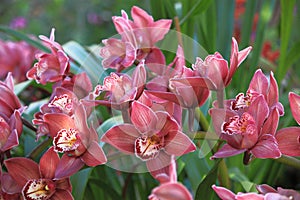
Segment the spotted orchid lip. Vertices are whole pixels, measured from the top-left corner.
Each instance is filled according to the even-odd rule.
[[[29,180],[24,187],[22,192],[24,199],[29,200],[40,200],[47,199],[52,196],[52,195],[55,191],[55,184],[53,181],[46,179],[32,179],[34,180]]]
[[[230,135],[238,134],[241,135],[250,134],[254,132],[255,132],[253,126],[255,123],[254,119],[253,118],[249,113],[245,112],[241,117],[237,116],[231,117],[228,122],[224,122],[222,126],[222,129],[223,133]]]
[[[62,111],[67,114],[70,114],[72,112],[73,106],[73,100],[66,94],[64,94],[57,97],[56,95],[53,99],[48,105],[50,107],[56,107],[60,109]]]
[[[163,143],[162,142],[161,138],[156,135],[154,135],[150,137],[144,136],[138,137],[135,142],[135,155],[142,160],[145,161],[156,158],[158,156],[159,152],[162,148],[163,147],[161,143]]]
[[[61,153],[72,151],[77,149],[79,145],[79,137],[77,129],[69,128],[71,129],[61,129],[58,133],[56,137],[55,136],[53,142],[54,148],[54,150]]]

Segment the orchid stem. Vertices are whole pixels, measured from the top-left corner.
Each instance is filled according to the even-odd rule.
[[[192,133],[194,132],[194,124],[195,112],[195,108],[189,108],[188,111],[188,122],[189,132]]]
[[[183,48],[183,42],[181,32],[180,24],[178,16],[176,16],[175,18],[174,16],[175,28],[177,32],[177,36],[179,45]]]
[[[202,130],[206,132],[207,130],[208,132],[209,127],[209,123],[208,121],[201,110],[200,109],[198,106],[195,110],[195,116],[197,120],[198,120]]]
[[[121,110],[122,116],[124,123],[131,123],[129,111],[129,107],[128,109],[123,109]]]
[[[219,173],[218,178],[219,181],[221,185],[227,188],[230,188],[231,187],[228,170],[227,166],[224,159],[222,159],[219,164],[218,173]]]
[[[300,170],[300,160],[296,158],[289,156],[283,155],[279,158],[277,159],[273,159],[276,161],[284,164],[295,168],[299,170]]]
[[[31,130],[35,132],[37,131],[37,128],[35,127],[28,121],[24,118],[22,116],[22,123]]]
[[[37,158],[41,153],[42,152],[51,144],[52,140],[49,136],[47,139],[42,142],[31,151],[29,155],[25,156],[32,159],[33,159],[33,160]]]
[[[224,108],[224,90],[222,89],[218,90],[217,91],[217,97],[218,107],[220,108]]]

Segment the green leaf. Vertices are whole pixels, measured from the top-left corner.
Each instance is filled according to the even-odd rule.
[[[285,61],[285,66],[289,66],[291,67],[300,57],[300,42],[296,42],[298,43],[295,43],[288,53],[287,53]]]
[[[82,170],[81,170],[75,174],[71,176],[72,189],[72,193],[75,198],[76,196],[76,200],[82,200],[84,196],[85,192],[85,190],[89,181],[89,178],[92,171],[92,168],[87,168]]]
[[[110,199],[122,199],[121,195],[115,190],[114,191],[114,187],[111,187],[113,186],[109,184],[104,181],[105,180],[100,179],[90,178],[89,180],[89,184],[91,184],[96,188],[101,189],[97,191],[102,191],[108,196],[112,198]]]
[[[31,84],[32,80],[29,80],[22,82],[15,85],[14,88],[14,92],[17,96],[18,95],[24,90]]]
[[[284,1],[286,0],[281,0],[280,3],[281,7],[281,11],[280,32],[280,37],[281,41],[280,50],[279,64],[278,69],[275,74],[276,76],[277,74],[277,79],[279,86],[281,82],[290,66],[291,65],[286,65],[286,53],[287,51],[290,38],[292,25],[293,20],[294,6],[296,1],[294,0]]]
[[[241,184],[246,192],[253,192],[257,191],[255,189],[255,184],[253,182],[249,181],[248,177],[240,171],[240,169],[236,167],[234,167],[229,169],[229,175],[230,179],[231,179]]]
[[[219,164],[222,159],[218,159],[215,163],[211,170],[207,173],[207,175],[202,181],[199,185],[196,192],[195,199],[196,200],[200,200],[204,199],[208,200],[214,198],[216,195],[212,188],[211,187],[216,181],[218,172],[218,168]]]
[[[29,44],[30,44],[35,47],[39,49],[40,49],[45,52],[50,53],[50,50],[39,42],[40,41],[35,40],[31,38],[25,34],[17,31],[13,29],[3,26],[0,25],[0,31],[1,31],[18,39],[21,40],[25,41]]]
[[[180,25],[184,24],[189,18],[199,14],[206,11],[212,2],[212,0],[198,0],[197,2],[189,11],[180,21]]]
[[[93,84],[94,85],[103,80],[106,75],[107,77],[107,74],[101,65],[101,63],[90,53],[82,46],[78,43],[74,41],[70,41],[62,46],[64,50],[71,58],[75,60],[84,71],[86,71],[90,78]]]

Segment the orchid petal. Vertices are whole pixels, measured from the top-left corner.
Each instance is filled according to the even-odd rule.
[[[263,195],[254,193],[244,193],[246,194],[242,193],[238,193],[236,196],[236,200],[250,200],[248,199],[255,200],[263,200],[265,199]]]
[[[276,140],[277,138],[279,148],[282,153],[283,154],[291,156],[300,156],[300,127],[287,127],[289,128],[284,128],[279,130],[276,134]]]
[[[300,96],[292,92],[290,92],[289,95],[290,109],[291,107],[292,114],[297,123],[300,125]]]
[[[40,160],[39,165],[40,172],[43,178],[52,179],[55,175],[55,171],[57,167],[60,160],[59,156],[58,155],[54,150],[54,147],[52,147],[48,149],[46,153],[42,156]]]
[[[106,157],[102,149],[96,141],[93,141],[90,145],[87,150],[81,157],[82,161],[88,166],[92,167],[106,163],[107,161]]]
[[[163,173],[168,174],[169,172],[169,166],[171,162],[171,156],[167,154],[163,151],[160,151],[158,156],[156,158],[146,161],[146,163],[148,170],[151,174],[154,177],[159,174]]]
[[[189,192],[182,184],[178,183],[164,183],[157,187],[152,190],[152,195],[159,199],[160,200],[171,200],[169,199],[176,200],[191,200],[193,199],[191,194]]]
[[[110,129],[102,136],[101,141],[108,143],[116,148],[121,151],[127,153],[131,154],[134,153],[134,145],[135,141],[140,135],[139,131],[132,125],[130,124],[123,124],[121,125],[115,126]]]
[[[246,151],[248,149],[236,149],[227,144],[225,144],[210,158],[212,159],[219,158],[223,158],[237,155],[242,153]]]
[[[185,134],[180,131],[170,131],[168,135],[165,138],[165,145],[166,143],[165,150],[166,152],[171,155],[180,156],[187,153],[192,152],[196,150],[196,146],[195,145]]]
[[[220,186],[213,185],[212,188],[222,200],[234,200],[236,195],[234,193],[227,189],[223,187],[218,187]]]
[[[250,151],[255,157],[260,158],[279,158],[281,155],[281,153],[278,147],[278,144],[274,136],[269,134],[264,134],[259,140],[259,141]]]
[[[265,133],[273,135],[275,135],[276,130],[277,130],[279,119],[279,111],[277,109],[273,109],[270,114],[269,116],[264,123],[263,126],[261,133],[265,134]]]
[[[51,196],[51,199],[60,200],[74,200],[74,199],[70,191],[66,190],[56,189],[55,193]]]
[[[261,69],[257,69],[249,85],[249,87],[248,91],[251,90],[253,90],[260,94],[262,94],[266,97],[267,96],[267,92],[269,85],[268,79],[267,78],[263,73]]]
[[[75,127],[74,120],[69,116],[65,114],[61,113],[50,113],[44,115],[44,122],[47,123],[50,133],[51,137],[53,137],[54,138],[61,129],[68,129],[73,128]]]
[[[80,157],[77,157],[69,156],[66,154],[64,154],[61,159],[57,166],[57,169],[56,169],[54,178],[56,179],[60,179],[68,177],[76,173],[84,166],[84,162],[81,161]]]
[[[134,101],[132,104],[131,119],[132,122],[137,129],[142,133],[146,132],[150,130],[153,130],[158,120],[156,114],[147,106],[137,101]]]
[[[39,179],[40,177],[39,167],[38,164],[31,160],[27,158],[12,158],[5,160],[4,163],[9,173],[12,177],[20,186],[24,186],[27,182],[28,180],[33,179]]]

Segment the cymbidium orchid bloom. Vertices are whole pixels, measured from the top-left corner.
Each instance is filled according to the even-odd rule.
[[[222,90],[229,85],[231,81],[234,74],[239,66],[246,58],[251,51],[252,47],[248,47],[240,51],[239,51],[237,42],[236,42],[235,38],[232,38],[231,55],[229,68],[228,66],[228,62],[224,59],[220,53],[216,52],[215,54],[207,56],[204,61],[200,58],[197,58],[196,63],[192,66],[195,72],[195,75],[198,76],[199,81],[197,82],[202,83],[201,78],[205,78],[206,83],[204,82],[202,86],[207,87],[212,90]],[[198,83],[194,80],[190,80],[191,83]]]
[[[3,200],[20,200],[20,192],[22,191],[22,187],[19,186],[10,175],[6,172],[1,172],[1,169],[0,171],[0,199]]]
[[[160,49],[155,47],[155,43],[156,43],[164,38],[165,34],[169,31],[172,21],[166,19],[155,21],[154,22],[153,17],[148,14],[143,10],[135,6],[131,10],[131,14],[133,21],[129,19],[127,13],[124,11],[122,11],[122,16],[114,16],[113,19],[114,24],[117,31],[121,36],[121,40],[116,39],[112,39],[104,40],[105,46],[101,49],[100,54],[104,59],[103,62],[103,66],[107,68],[113,68],[118,70],[116,71],[121,71],[122,69],[130,66],[135,60],[140,61],[144,59],[146,63],[149,63],[149,67],[156,64],[165,64],[165,59]]]
[[[38,50],[24,41],[17,41],[19,42],[11,41],[4,41],[0,40],[0,79],[4,79],[10,71],[11,72],[12,72],[15,82],[21,82],[26,80],[26,73],[31,67],[35,58],[34,56],[37,51]]]
[[[213,189],[221,199],[222,200],[292,200],[290,199],[296,200],[300,199],[300,195],[297,191],[288,189],[283,189],[279,187],[277,190],[269,186],[264,184],[265,185],[260,185],[256,186],[257,190],[258,190],[259,194],[253,192],[247,193],[237,192],[239,193],[235,194],[231,191],[226,188],[214,185],[212,187]]]
[[[34,67],[27,72],[27,75],[28,79],[35,79],[37,83],[44,84],[48,83],[49,82],[56,82],[61,81],[64,77],[69,71],[70,67],[69,60],[68,56],[66,55],[61,46],[61,45],[54,41],[55,38],[54,33],[55,29],[52,29],[50,36],[50,38],[48,38],[44,36],[40,36],[40,39],[43,41],[44,45],[51,49],[51,53],[42,53],[36,54],[36,58],[39,62],[35,63]]]
[[[19,99],[14,93],[14,82],[13,77],[11,73],[8,73],[7,77],[4,82],[0,81],[0,95],[1,93],[0,100],[0,113],[8,118],[9,118],[17,109],[21,114],[24,109],[24,108],[21,104]]]
[[[24,200],[38,200],[45,199],[70,200],[74,200],[71,193],[72,187],[70,183],[69,177],[63,178],[61,179],[56,176],[56,174],[59,168],[60,159],[57,153],[53,150],[52,146],[41,158],[39,164],[27,158],[18,157],[7,159],[4,163],[7,169],[9,174],[14,180],[17,184],[15,192],[20,188],[22,188],[20,192]]]
[[[277,109],[270,110],[266,101],[263,95],[259,95],[249,106],[246,111],[242,112],[226,109],[213,108],[209,111],[213,121],[215,131],[221,138],[227,142],[218,152],[214,154],[212,158],[223,158],[239,154],[245,152],[248,156],[253,155],[258,158],[279,158],[281,155],[277,142],[275,138],[275,134],[278,124],[279,114]],[[246,162],[247,164],[250,158],[246,158],[245,164]]]
[[[286,128],[280,129],[276,134],[276,139],[278,140],[279,148],[283,155],[284,154],[290,156],[300,156],[300,127],[288,127]],[[299,107],[300,103],[300,96],[290,91],[289,95],[290,109],[291,107],[292,114],[297,123],[300,125],[300,111]]]
[[[128,109],[130,102],[139,98],[142,93],[144,89],[144,85],[146,81],[146,71],[144,65],[144,61],[142,61],[135,69],[133,72],[132,77],[126,74],[118,74],[113,72],[108,76],[104,78],[103,85],[97,85],[92,95],[92,99],[96,98],[103,93],[105,93],[105,99],[98,99],[90,101],[88,100],[83,102],[88,105],[100,105],[111,106],[115,109],[121,110],[124,109]]]
[[[166,200],[170,199],[175,200],[193,200],[192,196],[189,192],[186,187],[184,187],[181,183],[177,182],[176,162],[175,161],[174,156],[172,156],[171,163],[169,166],[169,170],[168,170],[167,174],[163,173],[161,174],[157,174],[155,178],[160,181],[160,185],[152,190],[151,195],[149,195],[148,199],[151,200]]]
[[[74,116],[70,116],[64,113],[48,113],[44,115],[44,121],[47,125],[49,129],[50,134],[53,139],[53,144],[55,152],[64,153],[63,161],[66,163],[77,163],[77,166],[79,169],[85,164],[89,166],[95,166],[106,163],[106,157],[103,152],[98,142],[98,137],[97,133],[93,127],[88,128],[87,121],[87,117],[86,112],[82,104],[79,104],[74,110]]]
[[[171,155],[179,156],[194,151],[196,148],[192,141],[180,130],[180,126],[178,124],[167,112],[161,111],[157,111],[155,112],[145,105],[137,101],[132,102],[131,119],[132,124],[126,123],[112,127],[101,138],[102,141],[108,143],[122,152],[128,154],[133,154],[141,160],[146,162],[147,167],[150,172],[160,170],[170,164]]]

